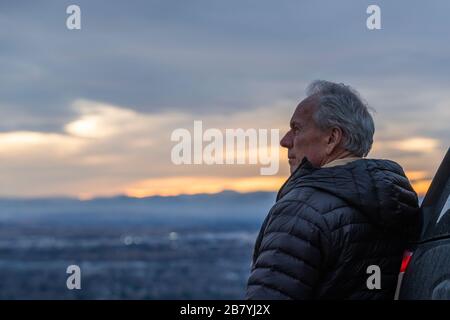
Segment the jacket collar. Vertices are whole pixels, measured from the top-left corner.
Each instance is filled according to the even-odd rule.
[[[304,157],[301,162],[299,166],[296,169],[289,177],[282,186],[278,192],[276,199],[276,201],[277,201],[287,194],[287,193],[293,189],[296,183],[300,178],[310,174],[315,171],[321,168],[318,168],[314,167],[311,163],[307,158],[308,157]]]

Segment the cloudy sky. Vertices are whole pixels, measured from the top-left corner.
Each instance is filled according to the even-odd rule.
[[[450,2],[444,0],[427,3],[420,1],[308,1],[304,0],[268,1],[257,0],[115,1],[12,1],[0,0],[0,197],[74,196],[84,198],[122,194],[137,196],[208,192],[230,189],[240,191],[277,190],[289,174],[285,151],[280,150],[280,170],[276,176],[260,176],[260,165],[175,165],[171,160],[171,150],[175,144],[170,138],[174,129],[185,128],[192,131],[194,120],[202,120],[204,128],[280,129],[280,136],[287,131],[290,117],[297,103],[305,97],[304,89],[311,80],[322,79],[346,83],[357,89],[373,108],[376,125],[375,145],[368,157],[393,159],[403,166],[418,192],[426,190],[450,142],[450,25],[449,20]],[[366,7],[374,3],[380,6],[382,30],[369,31],[366,27]],[[81,30],[68,30],[66,9],[72,3],[81,7]]]

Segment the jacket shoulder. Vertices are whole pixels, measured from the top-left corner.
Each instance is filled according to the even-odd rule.
[[[303,209],[308,208],[313,211],[322,215],[325,215],[332,212],[342,208],[350,208],[349,204],[341,198],[334,194],[321,189],[319,188],[306,186],[299,188],[295,188],[278,201],[281,206],[285,202],[296,202],[305,204]]]
[[[274,214],[280,211],[283,212],[284,207],[291,206],[291,215],[293,212],[300,217],[310,220],[320,226],[328,236],[330,240],[334,239],[333,233],[341,229],[363,224],[369,224],[367,217],[354,207],[336,195],[323,190],[318,189],[314,187],[303,187],[291,190],[287,195],[278,201],[274,208]]]

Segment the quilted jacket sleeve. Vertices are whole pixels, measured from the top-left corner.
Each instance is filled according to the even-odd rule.
[[[283,201],[272,208],[266,227],[262,230],[256,245],[251,273],[247,285],[247,299],[309,299],[313,297],[315,287],[319,281],[328,252],[329,244],[329,233],[325,222],[321,214],[307,204],[299,201]]]

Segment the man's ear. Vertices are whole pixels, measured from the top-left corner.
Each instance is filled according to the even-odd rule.
[[[333,127],[330,131],[328,136],[327,147],[327,154],[332,154],[333,152],[341,142],[342,140],[343,133],[341,129],[337,127]]]

